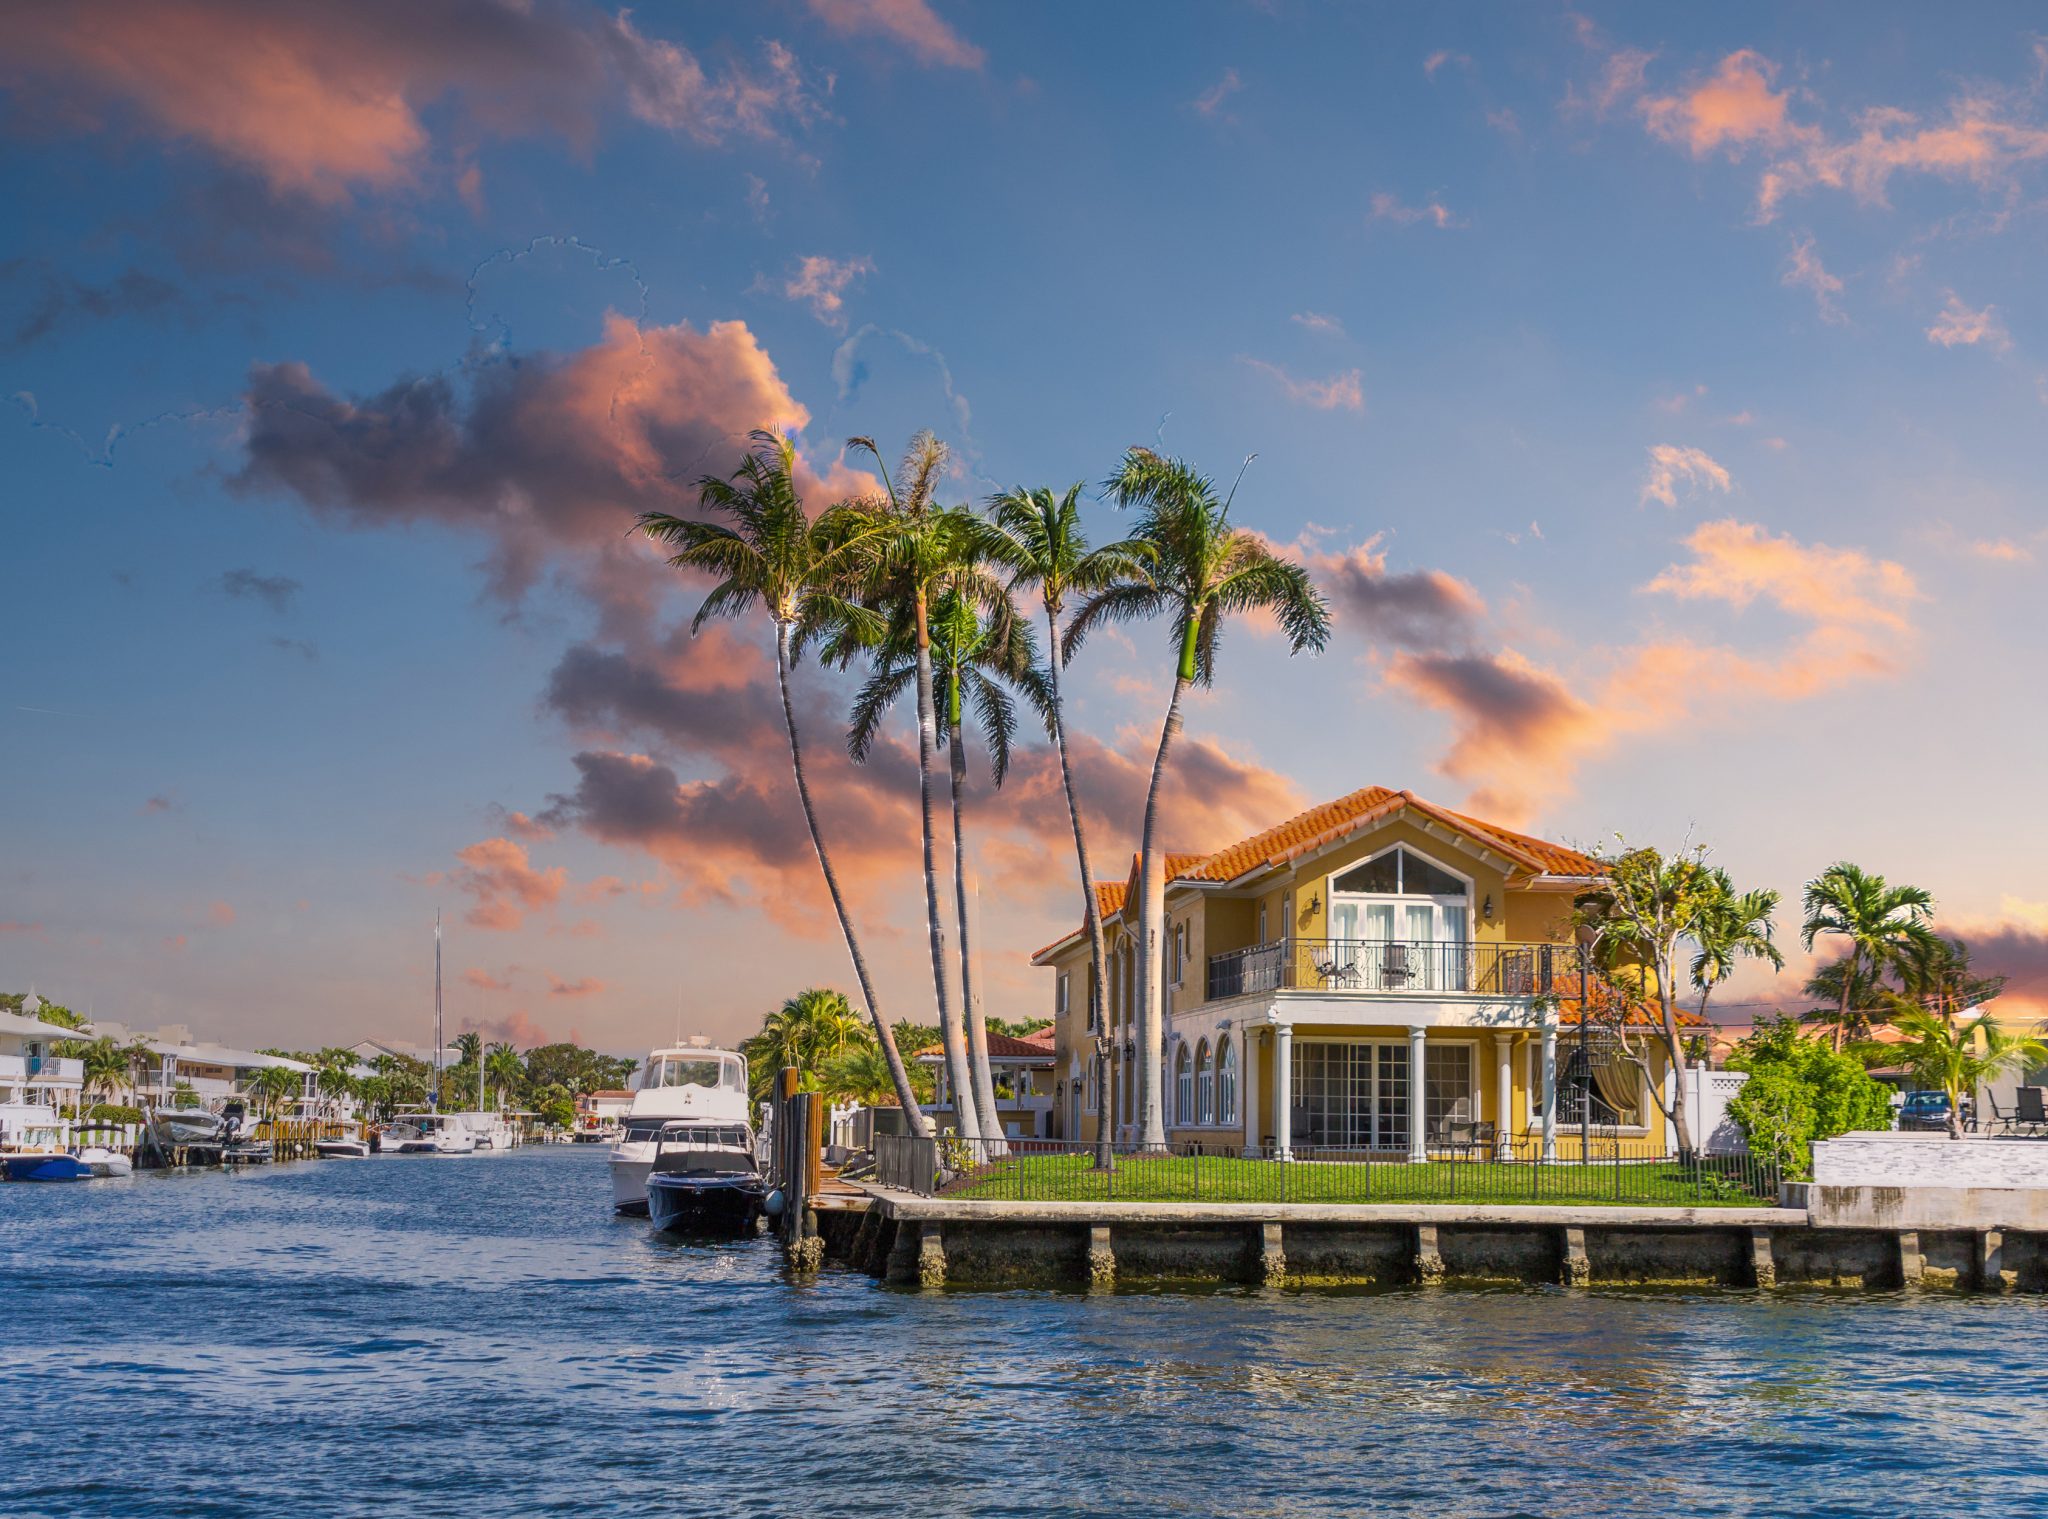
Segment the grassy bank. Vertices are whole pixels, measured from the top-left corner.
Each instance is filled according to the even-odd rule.
[[[1008,1158],[962,1173],[941,1190],[949,1198],[1040,1201],[1143,1201],[1281,1203],[1466,1203],[1657,1206],[1756,1206],[1776,1203],[1775,1183],[1746,1163],[1709,1160],[1698,1166],[1667,1160],[1553,1164],[1477,1160],[1355,1163],[1280,1162],[1224,1156],[1118,1156],[1114,1172],[1103,1173],[1083,1154],[1035,1154]]]

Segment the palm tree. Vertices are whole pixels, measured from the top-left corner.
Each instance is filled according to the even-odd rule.
[[[1901,1044],[1888,1047],[1894,1058],[1902,1056],[1922,1083],[1943,1090],[1949,1098],[1948,1126],[1951,1138],[1963,1138],[1962,1099],[2010,1069],[2048,1064],[2048,1045],[2036,1033],[2018,1034],[2006,1031],[1987,1013],[1960,1025],[1924,1007],[1901,1010],[1891,1021],[1908,1038]]]
[[[1972,969],[1970,947],[1962,940],[1936,936],[1925,949],[1908,955],[1896,968],[1901,990],[1891,998],[1897,1005],[1928,1007],[1946,1019],[1995,999],[2002,993],[2008,978],[2002,975],[1979,975]]]
[[[935,495],[948,457],[946,446],[927,430],[914,436],[899,469],[900,490],[872,438],[856,437],[848,445],[870,453],[882,478],[886,500],[872,507],[868,518],[884,531],[872,566],[868,597],[891,610],[891,622],[907,626],[917,700],[922,858],[937,1017],[962,1138],[984,1138],[985,1128],[977,1098],[963,1011],[952,1005],[936,864],[932,767],[939,738],[931,628],[933,605],[949,591],[977,591],[976,601],[1001,597],[1000,584],[976,562],[987,528],[971,511],[938,505]]]
[[[879,1052],[869,1044],[845,1050],[828,1062],[821,1074],[821,1086],[828,1098],[850,1101],[869,1106],[885,1105],[893,1099],[893,1089],[886,1063]]]
[[[131,1065],[129,1050],[110,1036],[103,1035],[83,1044],[79,1057],[82,1062],[82,1077],[81,1098],[97,1095],[101,1100],[111,1103],[120,1093],[129,1076]]]
[[[248,1081],[248,1094],[255,1099],[263,1116],[274,1119],[280,1106],[300,1091],[302,1078],[300,1073],[283,1066],[270,1066],[260,1070]]]
[[[778,1069],[793,1067],[806,1077],[816,1076],[829,1062],[850,1049],[874,1048],[870,1033],[842,993],[832,989],[812,988],[794,995],[764,1019],[761,1031],[742,1043],[750,1066],[750,1085],[764,1092]]]
[[[1860,971],[1876,977],[1917,956],[1932,952],[1936,937],[1928,925],[1933,906],[1931,895],[1921,887],[1888,885],[1883,876],[1867,873],[1854,863],[1840,861],[1806,884],[1803,901],[1802,947],[1811,950],[1817,937],[1828,934],[1848,940],[1848,968],[1841,980],[1833,1045],[1839,1053],[1852,1023],[1851,997]],[[1857,1019],[1868,1022],[1868,1008],[1857,1010]]]
[[[1273,614],[1294,652],[1320,652],[1329,636],[1329,608],[1303,567],[1278,556],[1262,536],[1229,523],[1230,498],[1219,499],[1212,480],[1183,463],[1134,447],[1106,485],[1116,505],[1140,512],[1135,538],[1151,549],[1150,572],[1142,578],[1121,580],[1091,595],[1065,630],[1065,653],[1070,657],[1097,623],[1169,615],[1176,654],[1173,685],[1152,768],[1141,834],[1138,965],[1140,1076],[1137,1115],[1142,1145],[1154,1149],[1165,1145],[1162,1098],[1163,1028],[1162,940],[1164,933],[1164,858],[1157,841],[1158,812],[1172,745],[1182,727],[1181,704],[1188,686],[1211,684],[1223,620],[1231,614],[1259,610]]]
[[[1082,486],[1078,482],[1057,498],[1049,488],[1015,489],[994,500],[991,556],[1011,572],[1011,591],[1037,587],[1045,615],[1048,640],[1046,718],[1058,759],[1076,851],[1090,951],[1089,1028],[1106,1037],[1107,956],[1097,889],[1073,776],[1060,684],[1064,663],[1061,620],[1068,594],[1092,594],[1120,582],[1140,583],[1149,578],[1152,548],[1140,540],[1126,540],[1091,551],[1082,531],[1078,504]],[[1110,1121],[1106,1111],[1098,1124],[1098,1165],[1110,1166]],[[1099,1091],[1106,1080],[1106,1060],[1099,1051],[1093,1078]]]
[[[1694,907],[1688,934],[1696,947],[1690,970],[1693,987],[1700,993],[1699,1012],[1704,1021],[1710,996],[1743,959],[1762,959],[1781,970],[1785,959],[1774,942],[1772,918],[1782,898],[1776,890],[1760,889],[1737,894],[1726,871],[1714,866],[1708,870]]]
[[[642,515],[640,525],[650,538],[678,549],[669,562],[673,567],[711,572],[721,577],[692,620],[693,636],[710,617],[738,616],[760,604],[775,627],[778,681],[795,782],[808,829],[867,1008],[913,1134],[927,1132],[875,991],[821,830],[807,780],[789,682],[791,665],[808,640],[873,620],[845,595],[872,547],[873,526],[831,510],[812,520],[794,486],[794,448],[787,436],[757,430],[749,454],[729,480],[706,476],[697,483],[703,508],[731,522],[695,522],[655,512]]]
[[[934,679],[946,696],[938,714],[939,737],[948,747],[954,860],[955,911],[959,938],[960,987],[973,1099],[984,1139],[1000,1140],[985,1020],[974,978],[965,829],[967,707],[971,704],[997,789],[1006,779],[1016,724],[1014,704],[1003,684],[1015,684],[1042,713],[1048,701],[1045,683],[1034,667],[1035,650],[1027,627],[1005,607],[986,617],[958,591],[946,591],[932,608],[930,648]],[[916,679],[915,651],[907,629],[898,628],[876,651],[874,669],[855,699],[848,739],[849,754],[865,763],[886,710]],[[965,1104],[955,1104],[966,1133]]]
[[[482,1057],[483,1043],[482,1035],[475,1031],[467,1031],[454,1038],[453,1045],[458,1054],[458,1064],[473,1067],[479,1065]]]
[[[485,1072],[487,1079],[499,1090],[501,1107],[517,1091],[524,1074],[524,1068],[516,1051],[510,1043],[499,1042],[492,1045],[485,1056]]]
[[[347,1066],[334,1063],[323,1063],[319,1068],[316,1079],[318,1091],[328,1102],[332,1116],[339,1118],[348,1099],[359,1095],[359,1085]]]

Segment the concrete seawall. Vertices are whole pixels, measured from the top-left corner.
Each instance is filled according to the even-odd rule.
[[[1445,1281],[1692,1285],[1746,1288],[1809,1285],[1884,1289],[1923,1285],[1978,1291],[2048,1291],[2048,1235],[2016,1231],[1825,1226],[1793,1208],[1622,1208],[1485,1205],[1285,1205],[956,1201],[875,1190],[869,1207],[820,1216],[828,1255],[901,1286],[1110,1286],[1117,1282],[1248,1283],[1283,1286],[1432,1284]]]

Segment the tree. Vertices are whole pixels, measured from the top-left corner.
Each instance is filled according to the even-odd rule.
[[[1852,993],[1856,988],[1859,968],[1876,977],[1932,950],[1936,936],[1928,925],[1933,906],[1931,895],[1921,887],[1889,885],[1883,876],[1869,873],[1847,861],[1833,864],[1804,887],[1802,946],[1810,951],[1818,937],[1826,935],[1846,940],[1848,969],[1841,980],[1833,1043],[1839,1052],[1852,1027]],[[1855,1009],[1854,1022],[1868,1030],[1869,1008]]]
[[[258,1070],[248,1083],[248,1094],[255,1102],[261,1116],[275,1118],[280,1107],[298,1095],[302,1087],[302,1074],[285,1066],[269,1066]]]
[[[748,1059],[750,1091],[757,1100],[766,1095],[778,1070],[791,1066],[807,1077],[817,1076],[828,1063],[852,1049],[874,1048],[871,1035],[842,992],[817,987],[793,995],[764,1019],[761,1031],[742,1042],[741,1053]]]
[[[677,550],[668,563],[677,568],[711,572],[721,577],[692,620],[693,637],[710,617],[738,616],[760,605],[775,628],[777,674],[794,778],[805,820],[877,1039],[888,1061],[913,1134],[927,1132],[882,1012],[825,842],[807,780],[789,682],[791,666],[808,640],[873,621],[849,596],[880,529],[858,516],[830,510],[814,521],[808,516],[794,482],[794,447],[786,436],[757,430],[749,454],[729,480],[706,476],[698,484],[701,506],[731,522],[697,522],[658,513],[643,514],[639,525],[648,536]]]
[[[1963,1138],[1963,1101],[1980,1087],[2012,1069],[2048,1064],[2048,1046],[2034,1030],[2024,1034],[2006,1032],[1988,1012],[1961,1024],[1921,1007],[1902,1010],[1890,1021],[1906,1037],[1903,1043],[1890,1047],[1893,1058],[1902,1058],[1924,1085],[1945,1091],[1949,1102],[1948,1125],[1950,1138]]]
[[[465,1031],[455,1037],[452,1047],[458,1052],[458,1063],[474,1068],[481,1064],[483,1045],[482,1035],[475,1031]]]
[[[1003,598],[999,582],[979,564],[979,550],[986,537],[985,525],[965,508],[940,506],[935,496],[948,457],[946,446],[927,430],[914,436],[899,469],[900,491],[872,438],[854,437],[848,446],[865,450],[876,460],[886,499],[869,507],[865,517],[879,529],[866,594],[871,604],[886,609],[889,625],[906,629],[916,694],[922,861],[936,1010],[961,1136],[972,1140],[985,1137],[964,1010],[954,1006],[950,995],[943,918],[938,890],[932,769],[939,738],[932,642],[934,604],[950,592],[994,604]]]
[[[1044,680],[1034,667],[1035,649],[1026,626],[1005,607],[987,616],[958,591],[947,591],[933,607],[930,646],[934,678],[945,695],[939,707],[939,737],[948,749],[961,997],[974,1099],[987,1138],[999,1138],[985,1021],[974,974],[966,837],[966,719],[970,704],[997,789],[1007,776],[1016,721],[1014,704],[1005,686],[1016,685],[1041,712],[1048,701]],[[849,754],[857,762],[865,763],[885,712],[916,679],[915,650],[900,626],[875,652],[873,671],[856,697],[848,737]]]
[[[1089,1025],[1101,1040],[1107,1038],[1106,999],[1108,968],[1098,889],[1092,867],[1065,728],[1060,682],[1065,662],[1061,621],[1069,595],[1092,595],[1119,583],[1142,584],[1149,580],[1153,549],[1141,540],[1126,540],[1091,550],[1081,527],[1079,509],[1080,483],[1056,498],[1050,488],[1015,489],[994,500],[991,557],[1010,571],[1012,592],[1037,588],[1045,617],[1048,642],[1045,722],[1057,755],[1077,858],[1085,926],[1090,946]],[[1098,1123],[1097,1166],[1107,1170],[1113,1163],[1109,1117],[1105,1111]],[[1098,1088],[1107,1084],[1105,1046],[1099,1043],[1093,1078]]]
[[[331,1116],[340,1117],[348,1100],[360,1096],[359,1085],[349,1066],[336,1063],[322,1063],[318,1069],[316,1079],[317,1090],[326,1102]]]
[[[1230,525],[1231,498],[1218,499],[1213,481],[1181,462],[1135,447],[1106,485],[1116,506],[1140,513],[1134,539],[1145,544],[1151,557],[1146,575],[1120,579],[1090,596],[1066,629],[1064,654],[1070,657],[1101,622],[1168,616],[1175,653],[1174,680],[1154,759],[1142,826],[1138,916],[1138,1041],[1141,1073],[1137,1116],[1143,1145],[1157,1149],[1165,1143],[1162,1094],[1163,1018],[1164,857],[1157,835],[1159,810],[1173,743],[1182,728],[1181,704],[1190,684],[1210,685],[1223,623],[1232,613],[1271,612],[1295,653],[1322,651],[1329,635],[1329,609],[1303,567],[1277,556],[1262,535]]]
[[[1620,840],[1620,851],[1602,858],[1603,882],[1575,898],[1574,924],[1588,939],[1592,962],[1607,983],[1656,1010],[1658,1035],[1669,1072],[1684,1069],[1684,1049],[1677,1016],[1680,947],[1696,933],[1709,933],[1716,904],[1729,913],[1726,876],[1704,864],[1704,848],[1690,847],[1666,857],[1653,847],[1629,848]],[[1688,1109],[1681,1095],[1666,1112],[1675,1125],[1681,1156],[1695,1154]],[[1660,1109],[1666,1105],[1654,1081],[1649,1085]],[[1712,972],[1712,962],[1702,965],[1703,974]]]
[[[1725,870],[1713,866],[1703,877],[1688,933],[1696,949],[1690,967],[1691,983],[1699,995],[1698,1013],[1705,1020],[1710,997],[1743,959],[1761,959],[1782,970],[1785,958],[1773,941],[1772,919],[1781,898],[1776,890],[1760,889],[1738,894]]]
[[[501,1109],[517,1094],[525,1073],[525,1069],[515,1049],[508,1043],[496,1043],[491,1046],[485,1057],[485,1073],[487,1081],[497,1090]]]
[[[1890,1129],[1893,1122],[1889,1090],[1869,1075],[1860,1059],[1833,1050],[1827,1041],[1803,1035],[1798,1018],[1782,1015],[1737,1044],[1728,1061],[1729,1069],[1748,1073],[1748,1079],[1729,1106],[1730,1115],[1741,1129],[1753,1154],[1776,1163],[1785,1177],[1798,1180],[1811,1174],[1811,1142],[1851,1132]]]
[[[892,1082],[885,1059],[870,1043],[842,1051],[828,1061],[821,1073],[821,1089],[828,1099],[851,1101],[872,1107],[892,1104],[895,1099]]]
[[[1905,957],[1895,969],[1900,985],[1899,992],[1888,996],[1898,1007],[1917,1006],[1927,1008],[1947,1020],[1992,1001],[2002,993],[2008,978],[2003,975],[1979,975],[1970,967],[1971,951],[1963,940],[1936,936],[1924,947]]]
[[[128,1082],[130,1071],[130,1058],[128,1049],[109,1036],[103,1035],[83,1044],[79,1055],[71,1058],[81,1058],[83,1074],[81,1098],[90,1098],[96,1095],[106,1101],[112,1102]]]

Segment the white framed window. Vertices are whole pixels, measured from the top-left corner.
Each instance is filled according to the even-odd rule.
[[[1099,1110],[1099,1095],[1097,1087],[1084,1077],[1075,1077],[1074,1089],[1084,1097],[1084,1111],[1090,1114],[1096,1114]]]
[[[1070,1007],[1070,973],[1063,971],[1058,974],[1056,984],[1056,1005],[1055,1014],[1057,1018],[1064,1018],[1068,1015]]]
[[[1328,878],[1330,958],[1343,966],[1346,980],[1375,989],[1462,989],[1469,976],[1466,949],[1470,936],[1472,881],[1409,848],[1397,844]]]
[[[1184,1125],[1195,1122],[1195,1088],[1189,1053],[1185,1044],[1180,1044],[1176,1058],[1176,1111],[1179,1122]]]
[[[1205,1038],[1197,1047],[1195,1061],[1196,1104],[1200,1123],[1206,1125],[1214,1123],[1214,1087],[1210,1048]]]
[[[1238,1066],[1235,1045],[1231,1040],[1220,1040],[1216,1064],[1217,1108],[1217,1123],[1225,1126],[1238,1122],[1237,1102]]]
[[[1266,903],[1261,899],[1257,911],[1257,930],[1255,943],[1263,944],[1270,942],[1268,931],[1268,917]]]

